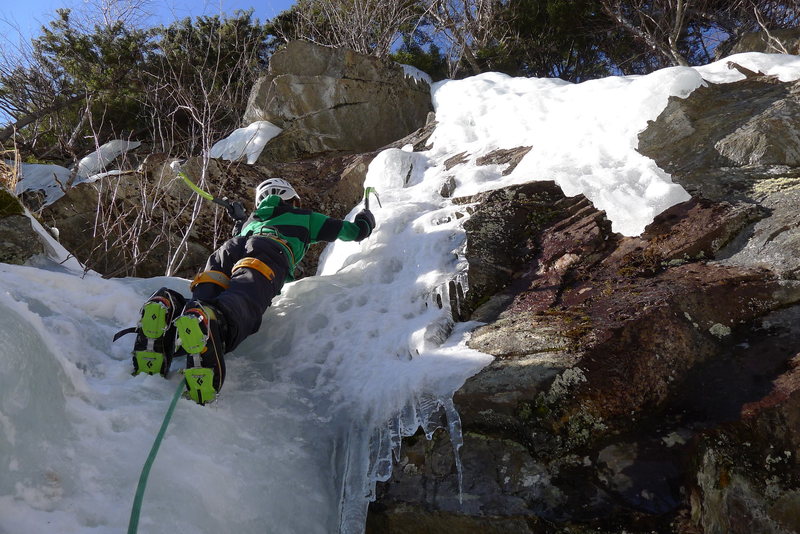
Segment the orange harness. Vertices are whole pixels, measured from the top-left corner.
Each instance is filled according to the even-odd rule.
[[[277,236],[273,233],[257,233],[253,235],[255,235],[273,240],[280,244],[287,250],[291,260],[291,265],[290,267],[295,265],[296,263],[295,257],[292,249],[289,243],[285,240]]]
[[[275,275],[274,271],[267,265],[257,258],[249,257],[240,260],[233,266],[232,273],[241,268],[249,268],[258,272],[270,281],[274,279]]]

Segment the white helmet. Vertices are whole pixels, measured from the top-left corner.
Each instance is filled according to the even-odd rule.
[[[258,206],[265,197],[272,195],[278,195],[284,200],[291,200],[295,198],[299,199],[299,196],[289,182],[280,178],[272,178],[262,182],[257,186],[255,194],[255,205]]]

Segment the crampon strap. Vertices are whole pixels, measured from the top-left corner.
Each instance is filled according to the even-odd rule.
[[[137,327],[132,327],[120,331],[115,334],[113,338],[114,343],[116,341],[127,334],[136,333]]]

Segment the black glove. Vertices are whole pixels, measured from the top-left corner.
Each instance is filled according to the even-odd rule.
[[[230,202],[227,198],[223,198],[221,201],[215,200],[216,203],[223,205],[228,215],[234,222],[234,224],[231,235],[234,236],[238,236],[243,228],[244,224],[247,219],[247,213],[242,203],[237,201]]]
[[[374,228],[376,223],[373,214],[368,210],[361,210],[355,217],[353,222],[359,226],[359,233],[355,240],[360,241],[369,236]]]
[[[229,216],[235,221],[243,221],[247,219],[247,214],[245,209],[242,203],[237,201],[229,202],[226,206],[226,211]]]

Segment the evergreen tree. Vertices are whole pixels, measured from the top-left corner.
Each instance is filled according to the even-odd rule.
[[[208,148],[213,138],[228,133],[238,126],[245,109],[248,96],[259,74],[265,70],[267,63],[267,28],[254,19],[251,11],[236,11],[233,17],[205,16],[194,19],[187,18],[156,30],[156,46],[147,61],[145,85],[149,88],[144,96],[151,119],[152,127],[164,149],[169,150],[174,144],[184,144],[184,149],[191,153]]]
[[[0,73],[0,100],[7,104],[13,101],[15,125],[20,143],[35,154],[67,160],[75,158],[112,135],[121,135],[136,129],[140,107],[137,97],[142,87],[136,75],[152,47],[151,32],[127,28],[121,22],[105,25],[95,25],[87,31],[79,27],[72,18],[70,10],[59,9],[55,20],[43,28],[40,36],[32,40],[32,54],[27,63],[18,63],[15,68]]]

